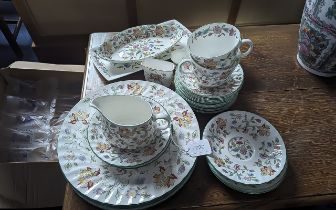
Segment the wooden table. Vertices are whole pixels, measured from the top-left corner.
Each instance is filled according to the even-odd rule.
[[[336,202],[336,78],[323,78],[312,75],[301,68],[296,61],[298,30],[298,25],[281,25],[279,26],[257,26],[240,28],[243,36],[253,40],[255,47],[251,55],[241,61],[245,74],[245,82],[237,101],[229,110],[244,110],[259,114],[267,119],[278,129],[286,144],[288,156],[288,173],[283,183],[275,191],[261,195],[246,195],[232,190],[225,186],[210,172],[204,157],[198,158],[196,168],[188,183],[175,195],[153,209],[268,209],[301,206]],[[83,88],[83,96],[90,91],[94,90],[105,84],[104,80],[90,63],[87,63]],[[68,184],[66,191],[63,209],[70,210],[78,209],[83,210],[95,208],[77,196]],[[208,115],[196,114],[202,132],[206,124],[214,115]],[[122,79],[143,79],[143,73],[139,72]],[[90,39],[89,48],[93,46],[92,39]]]

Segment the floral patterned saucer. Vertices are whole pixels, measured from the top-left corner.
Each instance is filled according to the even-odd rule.
[[[241,86],[242,87],[244,76],[243,70],[241,66],[237,65],[236,69],[232,72],[231,78],[227,79],[227,81],[221,86],[212,88],[200,86],[197,82],[197,78],[192,74],[187,74],[182,72],[181,69],[178,69],[176,75],[178,83],[182,86],[180,87],[191,95],[195,95],[201,97],[209,97],[209,98],[213,97],[217,98],[220,97],[224,97],[222,98],[228,97],[240,90]],[[183,65],[180,67],[183,68]]]
[[[193,109],[195,112],[202,113],[209,113],[209,114],[222,112],[226,110],[234,104],[238,96],[238,94],[242,85],[242,81],[237,89],[236,87],[233,92],[228,91],[228,94],[223,96],[214,94],[212,95],[199,95],[187,88],[191,87],[185,87],[182,81],[180,81],[180,74],[177,70],[176,74],[175,79],[175,85],[176,93],[177,93],[183,97]]]
[[[208,163],[210,169],[217,178],[223,183],[230,188],[234,190],[236,190],[243,193],[252,194],[259,194],[266,193],[275,189],[280,185],[285,178],[285,177],[287,170],[287,162],[286,164],[281,172],[277,177],[270,181],[269,182],[257,185],[246,185],[241,183],[235,182],[225,176],[222,175],[222,173],[216,170],[215,167]]]
[[[242,111],[229,111],[216,116],[207,124],[202,137],[209,140],[213,151],[212,155],[207,156],[208,162],[220,173],[224,176],[235,182],[242,183],[246,185],[258,185],[269,182],[277,177],[283,171],[286,161],[286,149],[283,141],[277,130],[267,121],[263,118],[255,114]]]
[[[104,42],[97,50],[97,55],[105,60],[113,61],[115,63],[125,63],[138,62],[146,58],[155,57],[168,50],[174,45],[181,39],[183,35],[183,31],[173,25],[143,25],[130,28],[116,34],[110,39]]]
[[[101,123],[102,116],[97,110],[92,116],[89,122],[88,131],[88,140],[93,152],[100,158],[104,161],[114,166],[121,168],[135,168],[143,166],[157,159],[165,150],[168,146],[170,142],[171,131],[170,127],[164,130],[158,130],[156,134],[157,135],[155,141],[150,145],[136,150],[122,149],[112,146],[103,134],[102,127],[102,121]],[[151,103],[153,109],[156,114],[166,112],[165,116],[168,115],[167,111],[158,103],[151,99],[144,98]],[[162,120],[158,120],[158,123],[166,123],[166,121]]]
[[[187,150],[188,144],[200,139],[200,132],[198,123],[196,117],[188,104],[177,94],[173,91],[161,85],[151,82],[136,80],[128,80],[114,83],[107,85],[78,102],[67,115],[61,128],[58,140],[58,153],[59,163],[64,174],[67,180],[76,191],[85,199],[97,205],[107,208],[143,208],[155,202],[155,204],[161,202],[170,196],[186,182],[195,164],[196,158],[192,157],[185,153],[183,149]],[[134,169],[123,169],[114,167],[97,157],[92,151],[88,142],[87,129],[92,116],[96,110],[90,104],[94,98],[105,95],[132,95],[145,96],[151,98],[161,104],[168,112],[172,120],[172,137],[179,148],[173,144],[169,144],[168,148],[158,159],[151,163],[142,167]]]

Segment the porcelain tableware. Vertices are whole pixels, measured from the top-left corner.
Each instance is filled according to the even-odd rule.
[[[106,34],[98,33],[91,38],[90,45],[93,48],[90,51],[88,61],[93,61],[88,63],[89,67],[87,68],[96,68],[99,72],[107,81],[111,81],[119,78],[136,72],[142,70],[140,62],[123,63],[116,63],[100,58],[97,54],[97,49],[99,48],[100,44],[104,42],[104,40],[108,40],[112,38],[114,34],[109,34],[105,37]],[[155,57],[156,59],[166,60],[170,59],[170,55],[172,51],[179,49],[185,49],[186,44],[188,38],[191,33],[186,27],[176,20],[168,20],[157,25],[162,25],[173,26],[182,32],[183,36],[171,49],[162,53]],[[97,44],[96,42],[97,40],[103,40]]]
[[[283,170],[285,166],[287,158],[285,145],[278,131],[267,121],[263,118],[255,114],[243,111],[228,111],[216,116],[207,124],[203,134],[203,138],[208,139],[212,149],[213,153],[207,156],[209,163],[219,172],[224,176],[233,181],[247,185],[258,185],[263,184],[275,179]]]
[[[320,76],[329,77],[336,76],[336,15],[335,11],[336,7],[336,2],[333,0],[312,0],[310,1],[306,1],[305,7],[302,15],[299,33],[298,48],[297,60],[302,67],[309,72]]]
[[[190,97],[185,95],[178,89],[176,89],[176,93],[178,93],[182,97],[185,99],[195,112],[202,113],[217,113],[222,112],[226,110],[232,106],[235,102],[237,98],[238,94],[230,99],[225,101],[225,102],[218,104],[212,104],[210,105],[206,104],[202,104],[195,102],[189,98]]]
[[[155,57],[168,50],[180,40],[183,35],[183,31],[178,27],[174,25],[144,25],[130,28],[118,33],[108,40],[103,43],[97,50],[97,55],[103,59],[111,61],[115,63],[128,63],[137,62],[142,60],[146,58],[151,58]]]
[[[151,105],[146,101],[140,97],[135,96],[113,95],[98,97],[93,100],[91,105],[101,113],[102,117],[102,124],[101,122],[103,133],[106,138],[110,139],[110,143],[116,147],[123,149],[135,149],[150,145],[154,139],[156,129],[165,129],[170,126],[170,115],[165,115],[161,116],[158,114],[153,113]],[[166,126],[158,127],[156,121],[159,119],[163,119],[167,121]]]
[[[173,81],[174,75],[175,64],[171,62],[157,59],[148,58],[148,59],[143,60],[141,64],[144,70],[144,75],[146,80],[149,81],[153,82],[169,87]]]
[[[207,160],[210,169],[217,178],[224,184],[228,187],[232,189],[243,193],[252,194],[260,194],[269,192],[277,188],[282,182],[285,178],[285,176],[287,172],[287,162],[284,167],[284,168],[278,176],[272,180],[268,182],[263,184],[253,185],[247,185],[237,182],[231,181],[233,180],[226,178],[228,177],[223,176],[221,172],[216,170],[216,168],[210,164]]]
[[[180,49],[177,49],[171,52],[171,59],[177,66],[182,60],[186,59],[190,58],[190,57],[186,49],[184,48]]]
[[[59,163],[66,179],[78,194],[94,205],[103,207],[107,209],[123,208],[136,209],[145,208],[159,203],[170,197],[186,183],[190,176],[195,164],[196,158],[190,156],[183,151],[187,149],[187,145],[192,142],[200,139],[200,132],[197,120],[195,115],[188,104],[178,95],[173,91],[161,85],[151,82],[136,80],[132,80],[113,83],[103,87],[79,101],[70,111],[65,119],[60,131],[57,148],[58,152]],[[170,144],[168,148],[158,159],[151,163],[142,167],[135,169],[122,169],[114,167],[103,161],[94,154],[89,146],[87,133],[88,123],[96,109],[91,106],[91,102],[97,97],[106,95],[135,95],[149,97],[161,104],[168,112],[172,121],[172,136],[174,140],[183,150],[177,148],[174,144]]]
[[[231,66],[232,67],[236,60],[245,57],[252,51],[253,47],[253,42],[248,39],[241,39],[240,33],[238,29],[234,26],[226,23],[213,23],[201,27],[195,30],[188,39],[187,48],[189,52],[192,59],[201,66],[202,66],[208,69],[225,69]],[[245,44],[249,46],[246,52],[239,53],[240,47]]]
[[[97,110],[92,116],[88,126],[88,140],[93,152],[101,159],[111,165],[121,168],[137,168],[143,166],[152,162],[156,160],[165,150],[168,146],[170,142],[171,138],[171,127],[155,132],[155,141],[148,145],[144,147],[136,149],[128,150],[130,149],[121,149],[112,145],[110,142],[111,140],[106,137],[103,133],[102,124],[102,116]],[[155,101],[149,98],[145,97],[140,97],[147,101],[151,104],[152,108],[156,114],[169,115],[162,105]],[[167,121],[165,120],[159,120],[157,121],[162,127]]]
[[[200,66],[191,59],[185,59],[180,62],[177,68],[186,74],[194,74],[200,86],[207,87],[217,87],[223,85],[235,69],[238,64],[238,63],[235,64],[233,68],[231,68],[223,70],[214,70],[205,68],[201,66]]]
[[[243,69],[239,64],[232,73],[229,79],[227,79],[223,85],[216,87],[204,87],[198,84],[196,76],[192,74],[186,74],[179,69],[178,68],[175,75],[175,79],[181,86],[181,88],[190,95],[195,95],[204,98],[218,99],[225,98],[232,96],[232,94],[237,93],[241,88],[243,83],[244,77]]]

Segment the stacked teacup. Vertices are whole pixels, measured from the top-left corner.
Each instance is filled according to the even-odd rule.
[[[181,61],[178,65],[175,80],[176,91],[189,103],[194,110],[203,113],[214,113],[223,111],[233,104],[236,99],[243,82],[243,71],[239,63],[241,58],[245,57],[253,50],[253,44],[251,40],[247,39],[241,39],[239,30],[235,26],[225,23],[213,23],[201,27],[194,31],[189,38],[187,44],[187,49],[190,58]],[[240,47],[244,44],[248,45],[248,49],[244,52],[241,52]]]

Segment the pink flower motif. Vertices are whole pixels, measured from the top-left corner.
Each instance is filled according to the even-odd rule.
[[[232,27],[229,31],[229,36],[232,36],[236,34],[236,32]]]
[[[243,155],[246,155],[247,153],[247,149],[245,147],[241,147],[240,149],[240,153]]]
[[[309,50],[308,49],[304,44],[300,43],[299,46],[299,51],[304,55],[308,55],[309,54]]]
[[[234,167],[235,172],[236,171],[240,170],[240,165],[239,164],[235,164]]]
[[[218,34],[222,33],[222,28],[220,26],[216,25],[213,29],[214,34]]]

